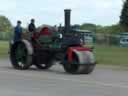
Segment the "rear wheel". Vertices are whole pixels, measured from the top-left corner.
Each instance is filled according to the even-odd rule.
[[[28,50],[26,45],[25,47],[25,44],[23,42],[19,42],[17,43],[13,45],[12,45],[10,53],[10,56],[11,62],[14,68],[19,69],[23,69],[21,70],[27,69],[31,66],[32,62],[31,64],[32,60],[32,56],[28,54]]]

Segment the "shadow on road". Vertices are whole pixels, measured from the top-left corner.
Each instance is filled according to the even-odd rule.
[[[9,66],[0,66],[0,69],[11,71],[16,71],[14,70],[22,72],[24,71],[25,72],[45,72],[55,74],[67,75],[71,75],[73,74],[69,74],[64,71],[63,68],[56,68],[55,70],[55,67],[53,67],[49,69],[45,70],[37,69],[37,68],[33,66],[30,68],[26,70],[22,70],[14,69],[13,67]]]

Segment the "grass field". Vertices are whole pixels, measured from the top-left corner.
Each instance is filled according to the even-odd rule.
[[[95,46],[95,48],[94,52],[97,60],[99,64],[115,65],[121,65],[125,66],[126,64],[128,67],[128,48],[122,48],[113,46],[109,47],[103,46]],[[6,58],[8,55],[8,42],[2,41],[0,41],[0,58]]]
[[[9,43],[5,41],[0,41],[0,58],[6,58],[8,55],[8,47]]]
[[[99,64],[106,64],[115,65],[119,65],[128,66],[128,48],[124,48],[113,46],[108,46],[110,47],[104,46],[96,46],[94,53],[95,53],[97,61]]]

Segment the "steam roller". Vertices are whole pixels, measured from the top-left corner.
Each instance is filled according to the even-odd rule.
[[[50,68],[58,62],[63,66],[65,71],[71,74],[89,74],[94,70],[96,63],[95,56],[94,56],[92,48],[90,48],[86,47],[83,41],[83,37],[80,34],[81,31],[79,30],[73,29],[70,25],[70,15],[71,11],[70,9],[66,9],[64,10],[65,14],[64,16],[65,18],[65,25],[62,27],[61,25],[59,28],[53,27],[55,26],[46,25],[42,26],[42,27],[39,32],[32,32],[34,33],[27,32],[23,33],[22,40],[15,42],[12,40],[10,43],[10,52],[9,50],[10,55],[10,59],[12,66],[16,69],[25,70],[29,68],[33,65],[34,65],[39,69],[46,70]]]

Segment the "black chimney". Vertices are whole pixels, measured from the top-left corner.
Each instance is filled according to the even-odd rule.
[[[65,32],[67,32],[67,34],[70,30],[70,14],[71,10],[70,9],[66,9],[64,10],[65,14]]]

